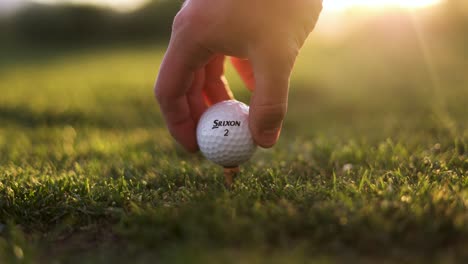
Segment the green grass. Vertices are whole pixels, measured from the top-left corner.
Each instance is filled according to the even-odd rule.
[[[161,48],[144,47],[89,50],[8,62],[0,66],[0,263],[165,263],[291,263],[379,262],[390,263],[465,262],[468,258],[468,110],[466,103],[468,82],[460,51],[431,49],[431,60],[424,56],[416,40],[409,40],[405,49],[394,49],[385,42],[355,43],[351,40],[342,44],[314,39],[302,52],[292,83],[289,111],[281,141],[273,150],[259,150],[252,161],[246,165],[233,190],[224,189],[221,170],[198,155],[188,155],[175,144],[166,131],[152,93],[153,83],[162,54]],[[249,96],[230,68],[229,77],[236,94],[246,102]]]

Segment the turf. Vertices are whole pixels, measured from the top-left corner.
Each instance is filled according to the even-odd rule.
[[[0,66],[0,263],[188,263],[328,263],[343,262],[424,263],[431,262],[452,263],[468,261],[468,110],[466,106],[468,80],[461,62],[445,50],[441,53],[432,52],[430,61],[415,39],[402,52],[384,43],[358,43],[350,41],[340,45],[314,39],[301,54],[292,82],[289,111],[281,140],[274,149],[258,151],[252,161],[245,166],[233,189],[229,191],[224,188],[221,170],[198,155],[188,155],[175,144],[166,131],[152,93],[152,86],[163,51],[157,47],[137,47],[83,50],[30,59],[13,60]],[[249,96],[230,67],[228,77],[239,99],[248,101]]]

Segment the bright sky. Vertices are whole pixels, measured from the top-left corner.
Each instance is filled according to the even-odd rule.
[[[423,7],[433,5],[442,1],[440,0],[324,0],[324,7],[325,11],[340,11],[355,7],[364,8],[371,8],[371,9],[388,7],[415,8]],[[121,11],[132,10],[139,7],[149,0],[33,0],[37,2],[48,3],[70,2],[73,3],[84,3],[110,7]]]

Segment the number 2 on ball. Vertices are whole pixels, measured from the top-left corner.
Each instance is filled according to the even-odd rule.
[[[227,129],[226,128],[224,136],[227,137],[229,134],[229,130]]]

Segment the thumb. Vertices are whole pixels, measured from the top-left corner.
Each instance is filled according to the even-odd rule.
[[[297,51],[291,51],[287,49],[281,49],[283,53],[273,52],[268,52],[268,48],[263,48],[250,57],[252,64],[255,77],[255,89],[250,104],[250,119],[249,124],[251,132],[256,143],[260,146],[266,148],[270,148],[278,141],[282,126],[287,110],[289,85],[290,75],[297,55]]]

